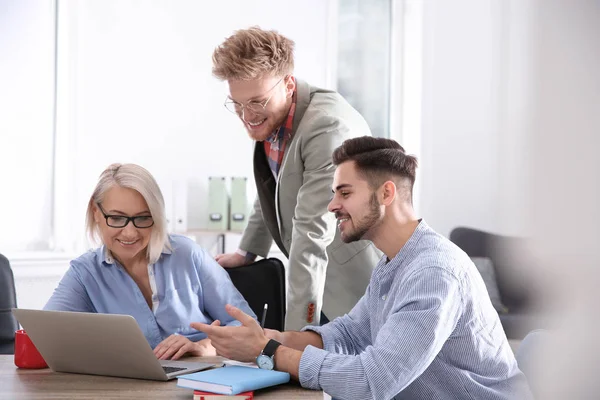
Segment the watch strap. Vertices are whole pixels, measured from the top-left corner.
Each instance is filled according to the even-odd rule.
[[[268,343],[266,345],[262,352],[262,354],[272,357],[273,357],[277,349],[277,348],[282,344],[277,341],[272,339],[270,339]]]

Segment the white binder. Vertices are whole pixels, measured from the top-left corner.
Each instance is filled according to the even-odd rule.
[[[177,181],[173,183],[173,192],[174,196],[173,201],[173,218],[174,232],[181,233],[185,233],[188,229],[188,211],[187,207],[188,203],[187,199],[188,195],[187,185],[186,182],[179,181],[178,183]]]

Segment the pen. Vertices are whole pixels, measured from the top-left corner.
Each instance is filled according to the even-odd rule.
[[[268,303],[266,303],[265,302],[260,325],[264,330],[264,326],[267,312],[268,307]]]

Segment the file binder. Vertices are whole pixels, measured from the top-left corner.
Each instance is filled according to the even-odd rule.
[[[188,229],[188,204],[187,200],[188,196],[187,183],[184,181],[177,181],[173,183],[173,191],[174,195],[173,202],[173,212],[174,226],[173,231],[179,233],[185,233]]]
[[[248,217],[247,185],[247,177],[231,177],[231,203],[229,219],[230,217],[230,230],[235,231],[243,231],[246,226]]]
[[[208,202],[208,217],[207,228],[213,230],[222,231],[226,231],[228,228],[229,202],[229,198],[226,185],[226,177],[209,177],[209,184],[208,193],[209,197]]]

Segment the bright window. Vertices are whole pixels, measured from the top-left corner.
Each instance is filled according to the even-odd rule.
[[[337,89],[340,94],[361,113],[368,123],[374,136],[383,137],[390,137],[390,80],[392,9],[392,0],[339,0],[338,7],[338,30]]]
[[[55,2],[50,0],[30,0],[26,1],[0,0],[0,251],[4,253],[52,250],[53,210],[53,173],[55,69]]]

